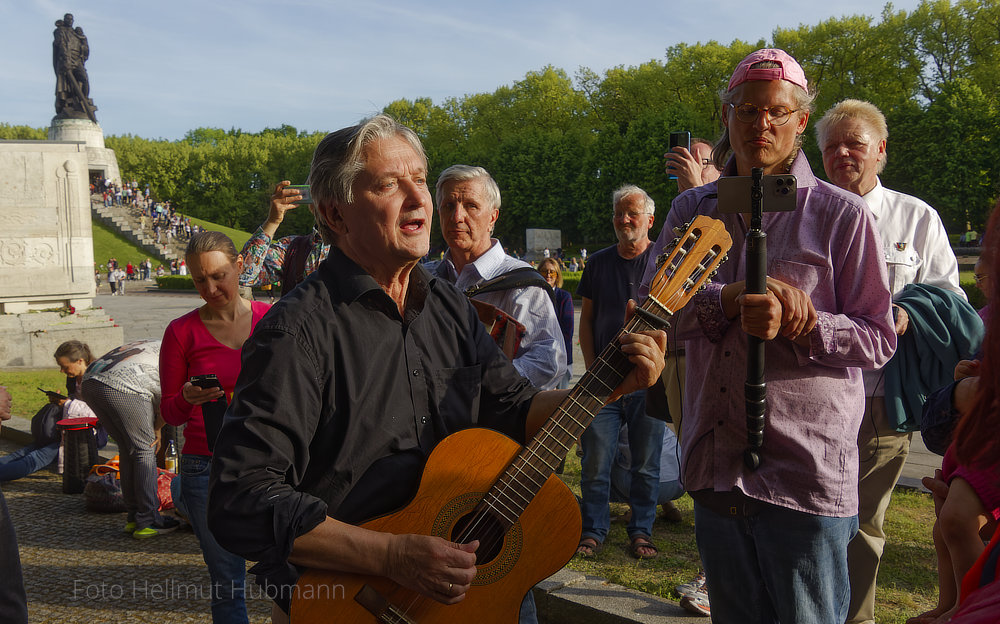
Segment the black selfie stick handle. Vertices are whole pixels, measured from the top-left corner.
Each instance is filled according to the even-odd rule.
[[[750,471],[756,470],[760,464],[760,450],[762,446],[765,423],[766,397],[766,386],[764,380],[764,341],[756,336],[748,336],[747,367],[747,375],[745,385],[745,399],[748,439],[748,446],[744,454],[744,463]],[[766,235],[762,230],[762,180],[763,170],[755,167],[752,171],[751,204],[751,223],[746,236],[746,272],[745,291],[750,294],[766,294]]]

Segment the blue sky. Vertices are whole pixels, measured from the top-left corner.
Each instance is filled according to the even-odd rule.
[[[858,14],[878,16],[883,5],[864,0],[831,2],[774,0],[756,4],[730,0],[689,1],[669,0],[578,0],[571,2],[508,0],[504,2],[446,1],[234,0],[88,0],[0,0],[0,122],[46,128],[54,114],[51,45],[55,20],[70,11],[89,38],[91,53],[87,66],[98,117],[106,135],[129,133],[148,138],[177,139],[196,127],[241,128],[250,132],[287,123],[302,130],[328,131],[352,124],[398,98],[431,97],[435,103],[468,93],[490,92],[550,63],[573,75],[581,65],[597,71],[664,58],[665,48],[676,43],[768,39],[775,28],[812,25],[829,18]],[[894,9],[912,11],[919,0],[896,0]]]

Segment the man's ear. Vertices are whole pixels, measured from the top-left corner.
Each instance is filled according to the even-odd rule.
[[[328,227],[337,235],[342,235],[348,232],[346,223],[343,218],[342,208],[336,201],[332,201],[319,206],[320,215]]]

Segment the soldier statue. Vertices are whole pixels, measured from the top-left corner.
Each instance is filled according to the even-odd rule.
[[[56,97],[55,106],[57,119],[82,119],[87,118],[96,123],[95,112],[96,108],[89,96],[89,80],[84,65],[89,56],[89,47],[87,39],[81,27],[73,28],[74,15],[67,13],[62,20],[57,20],[53,45],[53,61],[56,78]]]

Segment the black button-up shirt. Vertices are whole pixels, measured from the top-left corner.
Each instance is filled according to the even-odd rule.
[[[255,569],[259,580],[277,584],[294,583],[298,572],[286,562],[295,538],[318,526],[327,515],[353,524],[398,508],[415,495],[425,457],[444,436],[469,427],[493,428],[523,443],[526,414],[536,390],[520,376],[484,329],[468,300],[446,281],[434,278],[420,265],[411,272],[404,315],[373,278],[336,248],[311,277],[272,307],[243,348],[242,367],[231,406],[215,449],[209,504],[209,525],[224,548],[260,563]]]

